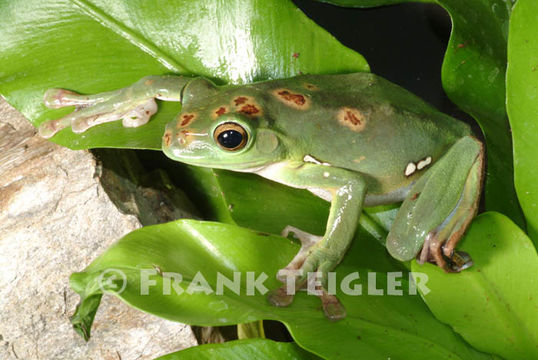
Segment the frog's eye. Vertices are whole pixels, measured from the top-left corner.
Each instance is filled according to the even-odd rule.
[[[230,151],[236,151],[244,147],[247,143],[248,137],[246,130],[241,126],[236,123],[231,122],[227,122],[219,125],[214,132],[214,138],[221,148]]]

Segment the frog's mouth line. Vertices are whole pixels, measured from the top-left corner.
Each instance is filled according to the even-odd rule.
[[[231,170],[237,172],[254,173],[263,169],[271,164],[248,163],[228,164],[211,164],[191,163],[191,165],[200,166],[210,168],[220,169],[227,170]],[[183,161],[182,162],[189,164],[187,162]]]
[[[249,162],[227,163],[222,162],[218,163],[210,163],[199,161],[204,158],[201,156],[199,157],[175,156],[173,152],[163,151],[171,159],[185,164],[203,167],[236,171],[237,172],[255,172],[263,169],[271,164],[265,161],[263,162]]]

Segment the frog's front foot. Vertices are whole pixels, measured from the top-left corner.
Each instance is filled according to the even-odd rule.
[[[336,296],[332,295],[327,292],[327,275],[338,263],[338,257],[331,255],[330,250],[326,249],[321,246],[323,237],[313,235],[287,225],[281,234],[286,237],[289,233],[293,233],[300,240],[302,245],[300,250],[288,265],[277,273],[277,277],[284,285],[270,293],[268,299],[273,305],[281,307],[290,305],[297,290],[303,288],[314,289],[313,293],[321,299],[324,313],[327,318],[334,321],[344,318],[346,315],[345,309]],[[315,283],[308,284],[309,281],[317,282],[317,286]]]
[[[140,126],[148,122],[149,118],[157,111],[157,105],[153,97],[140,97],[132,99],[128,91],[124,89],[113,92],[91,95],[81,95],[74,92],[63,89],[49,89],[44,96],[44,102],[47,107],[52,108],[60,108],[70,106],[75,106],[75,111],[60,119],[45,121],[39,128],[39,134],[45,138],[49,138],[65,127],[71,126],[73,132],[80,133],[96,125],[122,119],[122,123],[124,127],[135,127]]]
[[[64,89],[49,89],[44,96],[44,102],[47,107],[55,109],[70,106],[75,106],[75,111],[60,119],[46,121],[39,127],[39,132],[42,137],[49,138],[62,129],[71,126],[74,133],[81,133],[96,125],[121,119],[124,127],[137,127],[145,124],[157,110],[156,99],[167,101],[181,101],[183,88],[193,79],[182,76],[164,75],[166,76],[146,76],[135,83],[122,89],[90,95],[83,95]]]

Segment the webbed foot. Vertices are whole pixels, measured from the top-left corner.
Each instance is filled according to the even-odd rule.
[[[447,272],[459,272],[473,266],[473,261],[469,254],[463,251],[458,251],[454,250],[455,244],[448,241],[444,243],[440,242],[437,237],[436,234],[431,232],[426,237],[425,242],[418,258],[418,262],[422,264],[425,262],[429,262],[437,264],[440,267]]]
[[[92,127],[103,123],[110,122],[122,119],[122,123],[124,127],[135,127],[143,125],[148,122],[150,118],[157,110],[157,105],[153,97],[146,97],[131,99],[126,88],[117,91],[93,95],[81,95],[74,92],[63,89],[49,89],[44,96],[44,102],[47,107],[52,108],[60,108],[70,106],[75,106],[75,111],[59,119],[51,120],[42,123],[39,128],[39,134],[45,138],[50,138],[65,127],[71,126],[73,132],[77,133],[81,133]]]
[[[345,309],[336,296],[332,295],[327,292],[327,273],[333,269],[337,264],[339,259],[331,254],[329,250],[321,247],[323,237],[310,234],[288,225],[281,234],[286,238],[291,232],[300,240],[302,245],[300,250],[288,265],[277,273],[277,279],[281,281],[284,285],[270,293],[267,300],[273,305],[281,307],[289,306],[292,302],[296,291],[302,289],[307,288],[312,295],[312,293],[321,299],[323,311],[326,317],[333,322],[342,319],[346,316]],[[316,283],[309,284],[308,281],[315,281]]]
[[[60,119],[44,121],[39,128],[39,133],[42,137],[49,138],[62,129],[71,126],[74,133],[81,133],[92,127],[103,123],[121,120],[124,127],[137,127],[145,124],[157,110],[156,99],[168,101],[181,101],[183,89],[192,78],[180,76],[164,75],[166,76],[147,76],[130,86],[118,90],[89,95],[83,95],[64,89],[50,89],[44,93],[44,103],[47,107],[55,109],[71,106],[75,106],[75,111]]]

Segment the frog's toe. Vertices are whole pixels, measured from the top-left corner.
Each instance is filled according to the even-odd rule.
[[[466,269],[470,267],[474,264],[472,259],[470,255],[467,253],[463,251],[454,251],[451,257],[450,256],[450,261],[449,263],[451,268],[453,272],[459,272]]]
[[[327,293],[324,289],[320,289],[321,293],[320,298],[322,302],[323,311],[325,315],[329,320],[333,321],[337,321],[341,320],[346,317],[346,312],[345,308],[338,299],[335,295],[331,295]]]
[[[73,132],[78,133],[84,132],[90,128],[100,124],[122,120],[123,127],[137,127],[146,124],[150,118],[157,110],[157,105],[152,98],[135,106],[129,106],[119,102],[117,106],[112,106],[107,102],[90,107],[78,110],[67,116],[71,118],[71,127]]]
[[[92,115],[90,116],[86,116],[80,117],[73,119],[71,126],[73,133],[81,133],[93,126],[113,120],[107,120],[107,116]]]
[[[447,272],[458,272],[473,266],[473,261],[468,253],[461,251],[454,251],[455,242],[450,240],[446,241],[440,239],[438,234],[434,232],[430,232],[426,237],[422,250],[419,255],[418,262],[421,264],[427,261],[434,263]]]
[[[71,125],[73,120],[77,117],[71,113],[59,119],[51,120],[46,121],[39,126],[38,130],[38,134],[44,138],[49,138],[53,136],[58,132],[63,129]]]
[[[302,245],[302,249],[301,250],[309,248],[321,240],[323,238],[320,236],[314,235],[307,232],[301,230],[293,226],[289,225],[282,230],[281,235],[287,238],[291,234],[298,239],[299,239]]]
[[[78,96],[78,94],[68,90],[56,88],[51,88],[53,89],[49,89],[45,92],[43,100],[45,105],[49,108],[55,109],[60,108],[67,106],[76,105],[72,103],[72,98]]]
[[[86,107],[109,100],[113,96],[113,92],[102,93],[91,95],[83,95],[69,90],[58,88],[53,88],[46,91],[43,98],[44,103],[47,107],[55,109],[70,106],[76,106],[78,109]]]
[[[156,113],[158,109],[158,106],[153,98],[149,98],[147,101],[143,102],[135,107],[122,118],[122,125],[125,127],[137,127],[145,124],[148,122],[152,115]]]
[[[56,134],[57,132],[63,128],[61,125],[59,120],[50,120],[43,123],[39,126],[38,131],[39,135],[44,138],[50,138]]]
[[[321,241],[322,237],[310,234],[291,226],[287,226],[282,232],[282,236],[286,237],[291,233],[301,241],[301,248],[297,254],[285,268],[280,270],[277,274],[277,279],[285,283],[289,273],[296,272],[304,272],[303,277],[306,277],[306,272],[311,271],[317,268],[317,264],[310,264],[311,255],[314,246]],[[302,279],[301,274],[297,273],[297,277]],[[304,265],[306,261],[307,265]]]
[[[283,285],[277,289],[271,291],[268,296],[267,298],[270,303],[275,306],[280,307],[287,307],[293,302],[294,294],[290,294],[287,290],[287,285]]]

